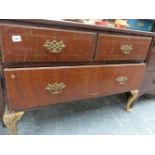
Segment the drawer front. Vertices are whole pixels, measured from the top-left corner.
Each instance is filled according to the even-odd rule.
[[[146,72],[144,76],[144,78],[141,88],[142,93],[144,91],[150,91],[155,90],[155,72]]]
[[[117,93],[125,92],[131,90],[137,89],[140,85],[142,80],[145,68],[145,64],[137,65],[133,65],[103,65],[87,66],[57,67],[35,68],[8,69],[5,69],[5,73],[7,92],[8,99],[10,106],[11,110],[18,110],[32,108],[47,105],[70,101],[89,98],[100,96],[109,95]]]
[[[148,63],[148,66],[146,67],[150,68],[155,69],[155,51],[151,51],[150,59]]]
[[[115,35],[100,34],[99,36],[97,48],[96,55],[96,60],[100,61],[104,61],[121,60],[145,60],[151,43],[151,37],[135,37],[131,36]]]
[[[8,62],[62,62],[91,61],[93,58],[93,54],[95,49],[96,39],[96,34],[94,33],[85,32],[73,31],[69,31],[57,29],[43,28],[10,26],[10,27],[6,26],[2,26],[1,28],[2,38],[2,53],[3,61]]]

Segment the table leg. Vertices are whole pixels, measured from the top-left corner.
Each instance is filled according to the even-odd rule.
[[[16,125],[17,121],[19,121],[22,117],[24,114],[24,112],[10,112],[7,110],[5,110],[3,117],[3,122],[6,127],[10,130],[12,134],[17,134],[17,129]]]
[[[133,104],[139,96],[139,90],[134,90],[130,92],[130,95],[127,102],[126,110],[127,112],[131,112],[132,109],[131,109],[133,105]]]

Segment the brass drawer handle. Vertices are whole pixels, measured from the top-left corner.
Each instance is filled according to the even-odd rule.
[[[123,54],[127,55],[131,53],[133,49],[132,45],[127,44],[123,44],[120,48],[120,50],[121,50]]]
[[[48,39],[43,46],[44,47],[50,52],[53,53],[60,53],[65,46],[66,48],[66,46],[63,41],[58,42],[55,40],[54,39],[51,43]]]
[[[49,83],[45,89],[49,91],[50,93],[54,94],[58,94],[62,92],[62,90],[67,86],[62,82],[60,83],[55,83],[51,84]]]
[[[129,79],[125,76],[120,76],[116,78],[116,82],[121,85],[126,83],[128,80]]]

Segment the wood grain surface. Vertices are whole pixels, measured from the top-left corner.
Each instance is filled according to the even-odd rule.
[[[7,91],[8,102],[11,110],[20,110],[25,109],[36,108],[41,106],[67,102],[70,101],[74,101],[89,98],[93,98],[98,96],[102,96],[116,94],[125,92],[139,88],[142,81],[145,69],[145,64],[125,64],[123,65],[105,65],[83,66],[73,66],[53,67],[23,68],[5,69],[5,75]],[[46,88],[48,84],[60,83],[63,82],[66,86],[61,93],[57,94],[53,94],[49,92]],[[117,78],[124,76],[129,80],[124,84],[119,84],[116,80]]]
[[[151,42],[152,38],[150,37],[142,37],[136,36],[136,37],[128,35],[118,35],[100,34],[99,36],[97,48],[96,55],[96,60],[101,61],[120,60],[145,60],[147,56]],[[121,50],[120,49],[122,45],[127,45],[125,44],[131,45],[133,49],[130,54],[123,54]]]
[[[88,62],[93,60],[93,57],[96,44],[96,33],[67,30],[57,29],[46,28],[42,28],[27,26],[1,26],[1,32],[2,46],[1,48],[2,52],[2,56],[3,62],[75,62],[84,61]],[[58,42],[63,41],[65,45],[65,46],[60,53],[53,53],[48,51],[43,45],[48,41],[52,42],[54,40]],[[20,36],[21,40],[22,41],[15,41],[11,38],[15,36]]]

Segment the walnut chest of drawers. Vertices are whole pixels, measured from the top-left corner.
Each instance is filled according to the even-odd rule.
[[[137,96],[144,76],[146,65],[145,63],[151,46],[153,34],[137,31],[116,29],[112,28],[104,28],[99,26],[87,25],[63,21],[37,20],[1,20],[0,25],[1,69],[3,90],[5,102],[5,112],[3,116],[3,120],[5,125],[12,130],[13,133],[16,133],[16,121],[18,121],[26,110],[27,110],[54,104],[66,103],[72,101],[122,93],[131,92],[131,95],[127,103],[127,110],[129,111],[134,100],[135,96]]]

